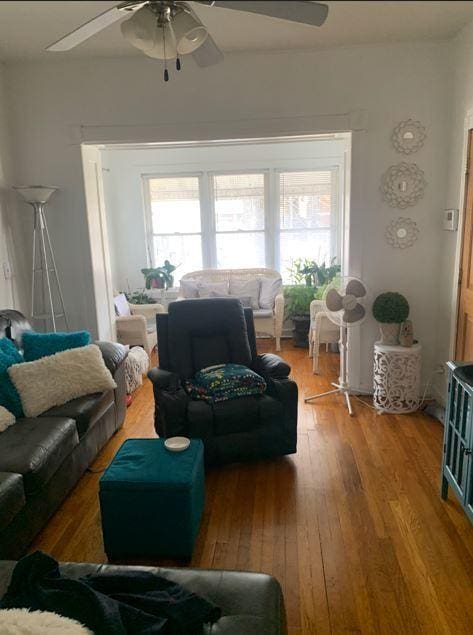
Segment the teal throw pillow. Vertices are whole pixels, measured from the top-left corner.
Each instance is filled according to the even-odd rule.
[[[24,361],[23,357],[16,347],[13,341],[5,337],[0,338],[0,352],[1,352],[13,358],[14,363],[19,363]]]
[[[23,358],[11,341],[6,338],[0,338],[0,405],[4,407],[12,413],[18,418],[23,417],[23,411],[20,397],[15,387],[11,381],[8,372],[8,368],[13,365],[22,362]]]
[[[90,333],[86,331],[82,331],[67,333],[38,333],[30,331],[23,332],[22,340],[24,359],[28,362],[37,360],[64,351],[89,345],[91,341]]]

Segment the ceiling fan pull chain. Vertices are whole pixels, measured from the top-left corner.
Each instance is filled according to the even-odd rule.
[[[167,67],[166,45],[166,39],[165,28],[164,23],[162,24],[163,40],[164,64],[164,81],[167,82],[169,81],[169,73]]]

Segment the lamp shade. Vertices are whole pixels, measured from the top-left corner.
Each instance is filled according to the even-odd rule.
[[[183,10],[174,17],[172,24],[176,40],[177,50],[178,54],[190,54],[199,48],[205,41],[208,35],[208,31],[205,27],[194,15],[187,11]]]
[[[169,22],[156,26],[156,32],[154,46],[150,49],[145,50],[144,52],[147,56],[158,59],[167,60],[175,58],[177,55],[176,40],[171,24]]]
[[[26,186],[12,186],[23,198],[23,199],[29,203],[46,203],[54,192],[60,188],[52,186],[38,185],[30,185]]]
[[[154,13],[145,6],[134,13],[133,17],[127,20],[121,24],[121,31],[123,36],[133,46],[145,52],[153,48],[155,44],[157,32],[157,19]]]

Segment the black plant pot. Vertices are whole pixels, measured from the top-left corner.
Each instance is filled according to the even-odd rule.
[[[293,317],[293,322],[294,328],[292,332],[293,334],[293,342],[295,347],[308,348],[309,344],[308,337],[310,325],[310,315],[302,315]]]

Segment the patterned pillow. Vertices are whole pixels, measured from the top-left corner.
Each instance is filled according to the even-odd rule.
[[[192,381],[186,382],[186,390],[193,398],[215,403],[246,396],[259,395],[265,392],[266,388],[266,383],[262,377],[245,366],[236,364],[223,364],[202,369],[196,373]]]

